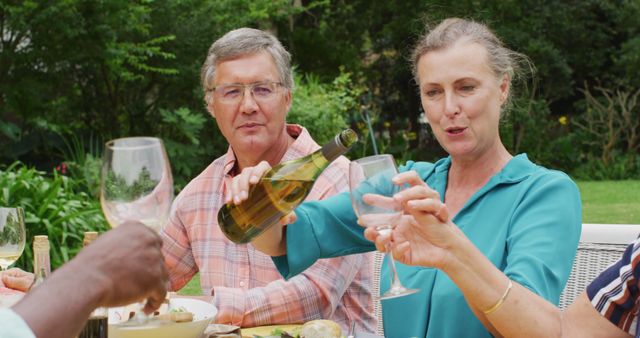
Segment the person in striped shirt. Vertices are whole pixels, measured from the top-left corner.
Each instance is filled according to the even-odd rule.
[[[601,324],[602,334],[610,337],[631,335],[640,338],[640,330],[638,330],[638,319],[640,291],[640,237],[628,246],[620,260],[613,264],[592,281],[578,301],[584,303],[588,300],[596,312],[589,311],[585,313],[597,313],[613,325]]]
[[[345,332],[355,324],[359,331],[374,332],[376,324],[371,294],[372,282],[372,255],[361,254],[319,261],[303,274],[286,281],[280,275],[270,257],[258,251],[250,244],[235,244],[225,237],[218,226],[217,215],[219,208],[227,202],[230,180],[245,168],[265,161],[273,165],[309,154],[320,148],[304,127],[286,123],[286,116],[292,102],[293,79],[289,54],[272,34],[256,29],[242,28],[229,32],[212,44],[200,73],[207,108],[229,144],[227,153],[216,159],[200,174],[188,184],[175,200],[169,223],[161,232],[164,243],[163,248],[172,291],[181,289],[198,271],[203,294],[211,299],[218,309],[216,322],[247,327],[271,324],[300,323],[314,319],[331,319],[340,324]],[[318,178],[306,200],[322,199],[348,189],[348,159],[341,157],[332,163]]]

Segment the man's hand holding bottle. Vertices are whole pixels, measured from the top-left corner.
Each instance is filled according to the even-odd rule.
[[[271,168],[268,162],[264,161],[253,167],[246,167],[240,174],[235,176],[228,184],[228,188],[226,192],[225,201],[227,203],[240,204],[248,198],[249,193],[251,186],[257,184],[260,180]],[[265,254],[272,256],[280,256],[286,254],[286,241],[284,237],[285,226],[294,222],[297,218],[294,211],[280,219],[279,223],[271,227],[255,238],[251,242],[254,247]]]

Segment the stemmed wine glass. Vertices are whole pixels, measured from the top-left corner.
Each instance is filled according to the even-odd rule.
[[[381,234],[389,234],[393,226],[402,216],[402,211],[394,205],[390,205],[383,207],[369,204],[362,200],[366,194],[376,194],[391,197],[404,188],[394,184],[390,181],[398,172],[394,159],[391,155],[384,154],[361,158],[350,163],[350,176],[349,181],[353,208],[362,223],[367,226],[373,226]],[[401,284],[396,271],[395,262],[391,254],[387,252],[386,256],[390,266],[391,287],[379,299],[388,299],[416,293],[419,289],[408,289]]]
[[[0,207],[0,271],[4,271],[12,264],[16,262],[23,252],[25,245],[25,241],[26,237],[25,228],[24,212],[22,208],[10,208]]]
[[[159,232],[168,219],[173,197],[173,183],[170,165],[163,143],[160,139],[151,137],[129,137],[112,140],[106,143],[103,155],[100,198],[102,210],[111,227],[116,227],[128,220],[138,221]],[[146,315],[141,311],[137,311],[135,315],[139,322],[146,323]],[[141,309],[145,303],[141,303]]]
[[[127,220],[139,221],[156,231],[160,230],[168,218],[173,196],[173,183],[170,164],[161,139],[149,137],[130,137],[112,140],[106,143],[103,158],[101,178],[101,190],[100,199],[103,212],[111,227],[116,227]]]

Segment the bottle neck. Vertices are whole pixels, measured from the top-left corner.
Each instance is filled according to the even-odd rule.
[[[340,136],[338,134],[332,141],[328,142],[322,147],[321,151],[323,155],[328,162],[332,162],[337,158],[345,153],[348,149],[348,147],[345,147],[340,140]]]
[[[39,277],[45,278],[49,276],[51,272],[50,259],[48,251],[35,251],[34,256],[34,273]]]

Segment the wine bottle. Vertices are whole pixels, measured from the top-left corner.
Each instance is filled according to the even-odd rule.
[[[94,310],[91,314],[85,325],[77,338],[108,338],[108,308],[101,307]],[[85,247],[98,237],[98,232],[84,232],[83,247]]]
[[[346,129],[316,152],[295,160],[287,161],[275,166],[263,176],[259,182],[251,187],[248,198],[239,205],[231,203],[225,205],[218,211],[218,222],[221,229],[227,238],[238,244],[250,242],[254,238],[273,225],[290,212],[303,201],[310,191],[316,179],[330,163],[348,150],[358,139],[357,135],[352,129]]]
[[[32,288],[37,286],[43,283],[45,279],[49,276],[51,272],[50,259],[50,246],[48,238],[46,235],[38,235],[34,237],[33,245],[34,261],[34,268],[35,280],[32,286]]]

